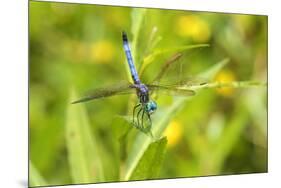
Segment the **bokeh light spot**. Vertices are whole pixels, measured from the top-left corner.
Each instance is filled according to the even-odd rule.
[[[167,138],[168,142],[168,147],[172,147],[176,145],[180,140],[182,137],[183,131],[182,133],[183,129],[183,128],[181,123],[177,121],[172,121],[168,126],[165,131],[164,134]]]
[[[108,63],[112,61],[113,59],[115,50],[113,44],[111,42],[102,40],[104,41],[95,42],[91,47],[91,57],[95,64],[96,63]]]
[[[196,42],[206,42],[210,39],[211,33],[211,32],[208,25],[204,20],[197,16],[189,15],[187,16],[180,16],[177,21],[176,24],[176,32],[179,36],[184,37],[190,37]]]
[[[233,72],[229,70],[224,70],[220,72],[216,75],[215,80],[215,81],[223,83],[227,83],[230,82],[235,81],[235,76]],[[234,91],[234,88],[230,87],[224,87],[222,88],[218,88],[216,89],[217,93],[223,96],[229,97],[230,95],[231,97]]]

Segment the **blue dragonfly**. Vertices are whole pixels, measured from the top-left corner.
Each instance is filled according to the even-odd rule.
[[[129,67],[133,83],[128,83],[128,82],[117,84],[111,87],[97,89],[89,93],[80,99],[76,100],[72,104],[84,102],[105,97],[108,97],[116,95],[136,93],[139,101],[139,103],[134,106],[133,113],[133,125],[137,128],[144,132],[149,132],[152,125],[151,116],[157,109],[157,104],[154,100],[150,99],[150,96],[153,91],[161,92],[165,94],[172,95],[191,96],[195,94],[193,90],[181,88],[178,86],[182,85],[182,81],[175,84],[171,86],[167,86],[159,85],[156,81],[162,78],[165,72],[168,68],[170,64],[180,58],[181,54],[177,54],[167,61],[164,65],[161,70],[155,78],[152,84],[146,84],[142,83],[140,79],[133,60],[128,40],[127,34],[123,30],[122,34],[123,46]],[[148,124],[144,125],[146,121],[143,119],[148,120]]]

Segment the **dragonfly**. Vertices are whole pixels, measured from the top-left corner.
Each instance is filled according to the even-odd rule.
[[[129,94],[136,93],[139,102],[134,106],[133,111],[133,117],[132,122],[135,127],[145,132],[151,131],[152,123],[151,116],[157,109],[157,105],[156,101],[152,100],[150,96],[155,91],[164,93],[169,95],[173,95],[190,96],[195,95],[195,91],[185,88],[181,88],[177,86],[173,86],[159,85],[156,81],[163,77],[164,73],[168,68],[171,63],[178,59],[182,55],[177,54],[170,59],[164,65],[159,73],[155,78],[152,84],[146,84],[141,81],[134,63],[128,39],[126,32],[122,31],[122,36],[123,46],[129,68],[133,83],[128,82],[116,84],[110,87],[97,89],[90,92],[83,97],[71,103],[74,104],[102,98],[107,97],[123,94]],[[146,121],[148,123],[145,125]]]

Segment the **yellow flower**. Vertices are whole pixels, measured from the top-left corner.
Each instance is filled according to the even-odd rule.
[[[114,47],[111,42],[107,41],[101,41],[94,43],[91,47],[91,56],[92,60],[96,63],[107,63],[112,61],[113,59],[115,50]]]
[[[228,70],[224,70],[220,72],[216,75],[215,80],[215,81],[223,83],[226,83],[231,82],[235,80],[235,76],[232,71]],[[232,95],[234,91],[234,88],[230,87],[223,87],[221,88],[217,88],[217,92],[221,95],[228,97]]]
[[[205,21],[198,17],[193,15],[189,15],[187,16],[183,16],[179,17],[176,23],[176,32],[179,36],[184,37],[191,37],[194,41],[199,42],[207,42],[209,39],[211,35],[211,33],[208,25]]]
[[[176,121],[172,121],[168,126],[165,131],[164,134],[167,138],[168,142],[167,146],[169,147],[173,147],[174,146],[179,142],[182,137],[183,133],[182,130],[183,132],[182,124],[180,122]]]

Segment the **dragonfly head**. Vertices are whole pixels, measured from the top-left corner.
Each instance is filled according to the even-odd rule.
[[[152,101],[148,101],[150,102],[146,103],[145,108],[148,113],[151,114],[152,114],[155,110],[156,112],[157,106],[156,102]]]

